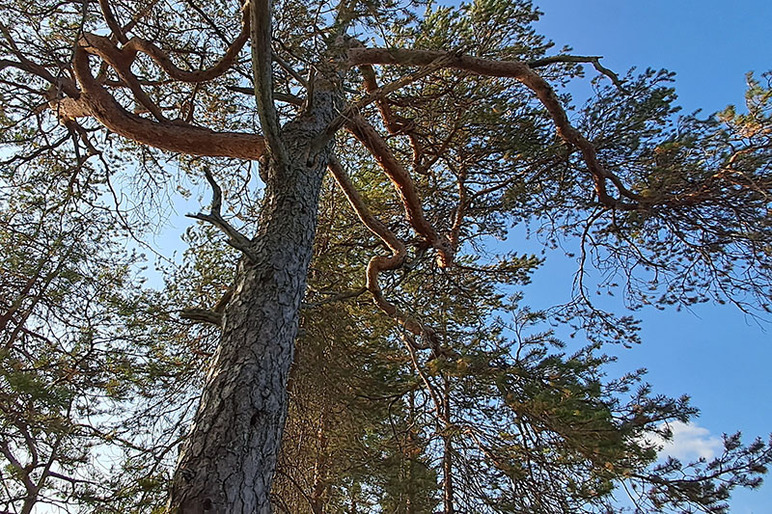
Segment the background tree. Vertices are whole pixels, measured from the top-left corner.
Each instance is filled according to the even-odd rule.
[[[2,10],[3,141],[10,165],[3,179],[10,270],[4,319],[12,320],[7,345],[3,431],[8,504],[31,508],[55,477],[66,484],[50,497],[118,512],[159,507],[180,440],[168,506],[180,512],[267,512],[288,402],[287,391],[301,311],[304,329],[289,389],[293,401],[274,504],[293,512],[377,508],[401,512],[507,511],[576,512],[610,510],[614,486],[630,482],[640,509],[693,508],[719,512],[734,485],[755,486],[771,455],[768,446],[727,438],[724,456],[689,468],[673,461],[651,471],[656,451],[644,435],[663,431],[661,421],[685,420],[695,412],[685,402],[652,395],[636,373],[611,381],[602,377],[604,343],[636,341],[635,323],[597,309],[589,300],[583,269],[593,263],[622,286],[631,305],[686,305],[711,299],[733,302],[742,309],[768,309],[770,277],[770,85],[752,81],[747,116],[727,111],[719,118],[676,117],[668,73],[650,71],[620,79],[593,57],[558,54],[531,27],[539,14],[530,3],[481,0],[455,8],[382,2],[201,3],[105,2],[12,2]],[[582,330],[589,346],[566,352],[550,333],[529,328],[546,317],[505,300],[509,286],[526,281],[538,258],[486,252],[493,238],[524,222],[538,225],[549,241],[579,238],[581,265],[574,302],[549,316]],[[187,233],[191,246],[182,267],[169,270],[165,294],[119,288],[108,296],[98,288],[128,282],[133,259],[110,253],[122,230],[138,238],[171,183],[185,192],[185,176],[211,186],[210,209],[191,216],[207,224]],[[600,73],[597,98],[571,118],[559,90],[587,64]],[[90,445],[104,458],[119,452],[118,466],[96,481],[82,451]],[[191,410],[199,387],[204,388],[195,416]],[[58,352],[67,363],[48,362]]]

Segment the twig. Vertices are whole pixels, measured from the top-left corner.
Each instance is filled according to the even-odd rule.
[[[592,64],[595,69],[600,73],[608,77],[617,88],[624,93],[630,93],[624,86],[623,82],[616,73],[600,64],[600,60],[603,56],[586,56],[558,55],[544,58],[529,62],[528,66],[532,68],[536,68],[556,63],[587,63]]]

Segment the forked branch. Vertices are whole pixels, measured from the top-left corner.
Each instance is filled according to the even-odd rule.
[[[250,259],[254,260],[251,241],[223,218],[221,214],[222,198],[222,190],[215,180],[208,168],[204,168],[205,176],[211,187],[213,192],[213,196],[210,213],[187,214],[187,217],[196,219],[210,223],[219,229],[228,236],[227,243],[240,251]]]
[[[262,136],[248,133],[218,132],[184,123],[170,122],[157,122],[129,113],[114,98],[93,76],[89,66],[89,40],[85,37],[80,40],[75,50],[74,63],[74,71],[77,82],[82,91],[77,101],[85,106],[89,113],[107,128],[127,138],[146,145],[164,150],[200,156],[228,157],[255,160],[260,158],[266,150],[265,140]]]
[[[447,67],[487,76],[515,78],[531,90],[548,111],[554,122],[559,136],[580,151],[594,182],[596,194],[600,203],[607,207],[628,210],[633,210],[639,208],[640,197],[626,188],[619,178],[606,170],[599,162],[595,148],[571,123],[555,92],[549,84],[525,62],[513,61],[502,61],[455,54],[450,52],[402,49],[362,48],[356,47],[348,50],[348,63],[353,66],[372,65],[376,64],[410,66],[429,66],[440,57],[447,56]],[[622,195],[632,202],[615,198],[608,193],[607,181],[611,182]]]
[[[358,217],[369,230],[383,241],[392,253],[390,257],[379,255],[371,258],[368,264],[366,274],[366,287],[373,296],[375,304],[388,315],[395,319],[411,333],[429,342],[421,346],[415,342],[415,348],[438,350],[438,342],[435,332],[427,327],[386,299],[378,281],[379,274],[384,271],[397,269],[403,265],[407,256],[405,244],[383,223],[372,214],[354,186],[340,162],[332,156],[329,165],[329,169]]]
[[[563,63],[592,64],[596,71],[609,78],[616,87],[621,91],[626,93],[627,91],[622,81],[615,72],[607,68],[600,63],[601,56],[585,56],[563,55],[557,55],[528,62],[528,66],[532,68],[536,68],[558,63]]]
[[[210,81],[222,75],[231,68],[249,38],[250,20],[249,15],[245,12],[242,18],[242,28],[240,33],[218,61],[210,67],[202,70],[188,71],[180,68],[174,64],[167,54],[153,43],[138,37],[128,39],[124,36],[115,35],[123,44],[120,52],[127,65],[133,62],[139,52],[146,54],[173,79],[183,82],[194,83]],[[113,32],[118,31],[123,34],[115,21],[114,26],[110,25]],[[106,20],[110,23],[107,13],[109,9],[105,14]],[[99,4],[108,2],[101,0]]]
[[[420,79],[445,66],[455,54],[448,54],[438,58],[433,62],[415,72],[383,86],[372,89],[368,88],[367,95],[363,98],[346,106],[338,116],[328,125],[326,129],[311,145],[310,155],[314,155],[320,151],[335,134],[341,128],[351,119],[359,114],[361,110],[373,103],[378,104],[381,112],[389,112],[385,100],[388,95]],[[372,81],[366,80],[366,84],[374,85],[374,76]],[[385,116],[389,130],[389,119]]]
[[[453,259],[453,254],[451,246],[447,239],[439,235],[434,227],[424,216],[421,198],[410,175],[403,165],[394,155],[387,143],[375,129],[363,118],[357,115],[350,119],[346,125],[349,130],[370,152],[391,181],[401,198],[409,224],[430,245],[438,251],[438,262],[441,267],[448,267],[452,265]]]

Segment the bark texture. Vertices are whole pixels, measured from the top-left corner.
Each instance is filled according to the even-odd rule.
[[[283,166],[269,160],[266,179],[267,183],[260,223],[251,253],[253,260],[243,259],[233,297],[224,314],[222,339],[213,361],[189,437],[183,445],[174,479],[170,505],[171,512],[190,514],[270,513],[271,508],[269,495],[286,414],[286,386],[297,332],[300,303],[304,294],[308,266],[311,259],[321,181],[329,159],[329,148],[324,148],[319,155],[308,155],[309,145],[335,115],[336,95],[331,91],[316,91],[314,107],[282,129],[281,136],[289,161]]]

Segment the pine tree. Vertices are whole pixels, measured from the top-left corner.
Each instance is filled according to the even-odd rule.
[[[651,71],[619,77],[595,57],[556,52],[532,27],[540,12],[528,1],[479,0],[455,7],[385,1],[208,3],[101,0],[97,3],[12,0],[0,8],[3,187],[3,284],[2,444],[5,508],[28,512],[39,502],[77,505],[100,511],[243,512],[345,512],[608,512],[615,487],[628,484],[639,510],[694,509],[721,513],[734,486],[757,486],[772,456],[769,446],[726,437],[726,452],[713,462],[657,464],[652,434],[667,435],[666,421],[687,421],[696,412],[685,400],[654,395],[639,373],[605,379],[603,345],[638,341],[634,319],[605,312],[590,300],[584,271],[595,264],[633,307],[683,305],[713,300],[760,312],[770,310],[770,86],[750,77],[747,115],[729,110],[707,119],[678,115],[669,73]],[[581,251],[575,301],[551,313],[531,312],[512,291],[540,264],[537,257],[515,253],[495,255],[493,242],[518,224],[535,225],[549,245],[569,238],[578,241]],[[167,265],[163,292],[143,287],[138,255],[119,251],[127,237],[140,247],[169,190],[187,194],[191,181],[207,185],[212,200],[185,236],[190,245],[179,266]],[[597,95],[585,108],[573,111],[562,87],[586,69],[597,74]],[[587,343],[568,347],[543,323],[570,323]],[[113,470],[91,465],[94,460],[116,462]]]

